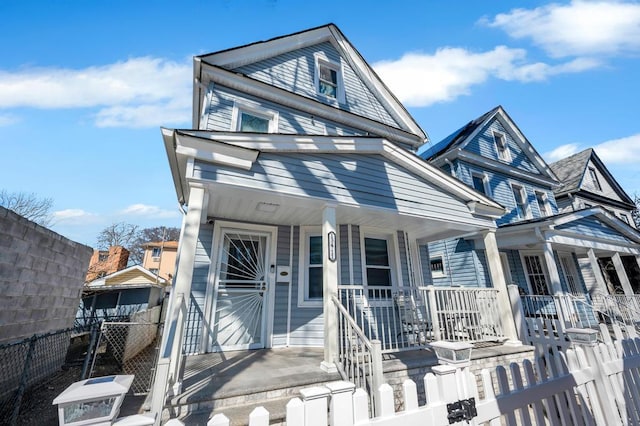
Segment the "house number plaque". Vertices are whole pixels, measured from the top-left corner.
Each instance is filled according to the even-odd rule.
[[[336,233],[332,231],[328,233],[328,258],[331,262],[335,262],[336,260]]]

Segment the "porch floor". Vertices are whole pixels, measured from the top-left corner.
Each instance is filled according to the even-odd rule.
[[[178,417],[192,425],[200,424],[205,425],[213,413],[222,412],[231,417],[233,425],[240,424],[238,418],[248,419],[249,413],[257,406],[263,405],[272,413],[280,417],[284,415],[284,407],[289,400],[297,396],[300,389],[342,379],[338,373],[328,374],[319,367],[323,358],[323,348],[282,348],[271,349],[200,354],[186,357],[185,372],[183,382],[183,392],[170,401],[170,418]],[[385,374],[397,371],[429,367],[437,365],[437,358],[431,350],[422,349],[383,354],[383,366]],[[527,346],[511,347],[498,344],[476,346],[472,353],[473,360],[521,352],[533,349]]]

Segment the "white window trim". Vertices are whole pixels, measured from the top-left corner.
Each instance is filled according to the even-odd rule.
[[[447,268],[446,259],[443,252],[437,252],[433,254],[429,253],[429,268],[431,276],[432,279],[437,278],[443,278],[447,277],[447,272],[446,274]],[[438,273],[434,274],[432,269],[431,268],[431,261],[436,259],[439,258],[443,261],[442,262],[443,268],[441,273]]]
[[[505,133],[500,132],[496,131],[493,131],[493,135],[494,143],[497,153],[499,160],[506,161],[512,161],[511,153],[509,149],[507,138]],[[504,150],[500,150],[500,146],[503,145]],[[503,143],[499,142],[502,139]],[[501,154],[504,153],[504,156]]]
[[[314,56],[315,62],[314,85],[316,94],[326,100],[332,102],[345,103],[345,95],[343,75],[341,64],[330,60],[328,58],[317,55]],[[322,65],[332,69],[336,72],[337,87],[336,92],[336,98],[331,97],[320,93],[320,65]]]
[[[322,236],[322,230],[321,226],[300,226],[299,239],[299,257],[298,290],[298,297],[297,306],[306,308],[313,307],[323,307],[323,299],[311,300],[304,299],[307,293],[309,258],[309,252],[308,241],[311,236]],[[323,256],[324,254],[324,246],[323,248]]]
[[[473,177],[477,177],[481,178],[482,181],[484,186],[485,196],[491,198],[491,194],[489,182],[489,177],[487,173],[485,172],[471,171],[472,184],[472,188],[474,188],[475,190],[473,183]]]
[[[399,246],[396,233],[392,233],[380,229],[370,228],[361,228],[360,237],[360,244],[362,275],[363,286],[366,290],[368,288],[366,266],[365,238],[385,239],[387,243],[391,281],[390,291],[402,287],[402,272],[399,267],[400,263],[398,248]]]
[[[551,287],[550,278],[548,268],[544,254],[544,252],[536,250],[521,250],[519,251],[522,269],[528,289],[528,295],[534,295],[533,287],[530,280],[529,274],[527,270],[525,258],[527,256],[536,256],[539,258],[542,269],[542,272],[545,278],[545,281],[549,295],[553,295],[553,291]]]
[[[513,279],[511,272],[507,253],[505,252],[499,252],[500,262],[502,267],[503,275],[505,279],[507,285],[509,285],[516,284]]]
[[[256,103],[254,103],[244,100],[235,100],[232,113],[231,131],[240,131],[241,119],[241,113],[245,112],[258,117],[266,119],[269,121],[269,126],[268,133],[277,133],[279,124],[279,112],[265,108]]]
[[[551,216],[552,213],[549,198],[547,192],[538,190],[534,190],[534,194],[536,199],[536,204],[538,204],[538,208],[540,208],[538,201],[538,194],[542,195],[544,210],[543,212],[541,209],[540,213],[541,217],[544,217]]]
[[[524,213],[525,217],[520,219],[528,219],[532,218],[531,206],[530,205],[526,188],[524,185],[516,182],[510,182],[510,186],[512,190],[511,192],[514,200],[516,212],[517,213],[518,200],[515,197],[514,190],[516,187],[521,189],[519,191],[523,198],[524,206]]]

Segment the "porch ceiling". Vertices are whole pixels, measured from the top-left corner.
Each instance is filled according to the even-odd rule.
[[[281,225],[321,225],[323,208],[327,205],[335,205],[337,224],[351,224],[394,231],[399,230],[406,231],[414,238],[429,241],[476,233],[487,229],[467,224],[402,214],[390,209],[341,204],[337,205],[333,202],[319,198],[295,196],[279,193],[270,193],[265,191],[222,185],[209,185],[209,201],[207,214],[208,218],[215,218],[264,224]]]

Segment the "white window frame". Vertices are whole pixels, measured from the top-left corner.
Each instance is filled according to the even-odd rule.
[[[508,146],[508,142],[505,134],[501,132],[493,131],[493,138],[497,153],[499,159],[503,161],[512,161],[511,153]]]
[[[309,272],[309,238],[312,237],[322,236],[322,230],[321,226],[300,226],[299,245],[299,262],[298,285],[298,307],[323,307],[323,299],[309,299],[305,297],[308,293]],[[324,254],[324,246],[323,248],[323,256]]]
[[[345,103],[345,96],[342,68],[341,64],[317,55],[315,57],[315,64],[314,85],[316,94],[329,101],[341,103]],[[336,72],[336,98],[320,93],[320,67],[322,66],[328,67]]]
[[[553,295],[553,291],[551,287],[551,284],[548,270],[548,266],[543,252],[534,250],[521,250],[519,254],[520,254],[521,263],[523,272],[528,288],[528,295],[539,295],[535,293],[533,287],[527,267],[525,257],[530,256],[534,256],[538,257],[542,271],[541,271],[544,278],[548,294],[546,295]]]
[[[432,279],[437,278],[443,278],[447,277],[447,267],[445,257],[443,252],[437,252],[433,254],[429,253],[429,268],[431,276]],[[431,263],[433,260],[437,260],[438,258],[441,260],[442,264],[442,272],[441,272],[434,274],[433,270],[431,267]]]
[[[402,273],[399,268],[400,262],[399,257],[397,236],[396,233],[390,233],[382,230],[370,228],[361,228],[360,237],[360,244],[363,285],[366,291],[368,289],[366,256],[365,243],[365,238],[382,239],[387,240],[387,248],[389,260],[389,265],[391,281],[391,286],[388,288],[392,291],[402,286]]]
[[[240,131],[241,121],[241,114],[246,113],[261,118],[263,118],[269,121],[269,126],[268,133],[278,133],[279,117],[279,112],[265,108],[256,103],[251,103],[247,101],[235,100],[232,113],[231,131]]]
[[[520,215],[517,216],[521,219],[529,219],[532,217],[531,210],[529,203],[527,191],[525,186],[519,183],[511,182],[510,184],[511,190],[513,196],[516,210],[517,214],[519,202],[516,198],[515,192],[517,188],[523,201],[523,209],[524,217],[520,217]]]
[[[551,208],[548,195],[545,191],[535,190],[534,189],[534,193],[536,200],[536,204],[537,204],[540,211],[541,218],[542,217],[546,217],[551,215]],[[538,200],[538,195],[542,195],[542,203],[543,205],[541,209],[540,203]]]
[[[489,178],[487,174],[488,173],[472,171],[471,174],[472,183],[471,187],[475,189],[475,185],[473,183],[473,178],[476,177],[481,179],[483,183],[484,189],[484,195],[488,197],[491,197],[490,187],[489,182]]]
[[[569,292],[576,296],[584,296],[584,291],[582,287],[582,283],[579,277],[573,256],[570,252],[558,252],[559,268],[563,276],[565,284]],[[571,287],[570,279],[573,280],[573,290]]]

